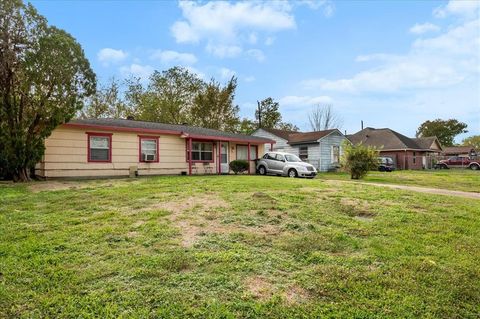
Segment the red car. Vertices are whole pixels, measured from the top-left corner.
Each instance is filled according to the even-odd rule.
[[[453,156],[455,157],[451,157],[446,160],[442,160],[438,162],[435,166],[435,168],[439,169],[460,168],[468,168],[474,170],[479,170],[480,168],[480,160],[472,158],[467,157],[463,157]]]

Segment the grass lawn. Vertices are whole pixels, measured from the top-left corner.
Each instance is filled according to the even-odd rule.
[[[449,170],[427,170],[423,171],[419,170],[412,170],[388,172],[371,171],[361,182],[370,182],[396,184],[418,186],[472,192],[480,192],[480,171],[465,170],[457,169],[453,169]],[[346,173],[322,173],[317,177],[323,179],[350,180],[350,176]]]
[[[158,177],[123,180],[36,183],[28,185],[0,184],[0,318],[86,318],[148,317],[171,318],[291,318],[332,317],[383,318],[390,317],[413,318],[477,318],[480,311],[480,200],[431,195],[358,184],[325,182],[321,179],[307,180],[253,176],[209,176],[205,177]],[[461,184],[449,175],[450,184]]]

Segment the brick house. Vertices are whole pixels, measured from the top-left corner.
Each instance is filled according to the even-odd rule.
[[[422,169],[427,167],[427,157],[441,153],[442,149],[437,137],[410,138],[395,131],[388,128],[377,129],[368,127],[352,135],[346,137],[354,144],[362,143],[363,145],[375,147],[379,149],[380,155],[392,158],[395,164],[397,169]]]

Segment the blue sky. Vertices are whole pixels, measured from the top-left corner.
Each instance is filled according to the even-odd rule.
[[[107,1],[32,1],[38,10],[53,24],[68,31],[80,42],[101,83],[113,76],[120,79],[133,75],[145,78],[155,69],[162,70],[175,65],[183,65],[206,79],[214,77],[223,83],[234,74],[239,82],[235,101],[240,107],[242,116],[253,118],[256,101],[270,96],[279,101],[284,120],[294,123],[303,130],[309,130],[308,114],[316,103],[330,103],[343,119],[342,131],[357,132],[362,119],[366,126],[391,128],[412,137],[420,123],[428,119],[443,118],[456,118],[469,124],[469,133],[458,138],[480,133],[480,2],[474,1],[269,1],[233,2]]]

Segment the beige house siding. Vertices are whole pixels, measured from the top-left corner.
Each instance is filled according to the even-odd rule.
[[[36,173],[45,177],[90,177],[113,176],[129,176],[129,167],[134,166],[138,167],[138,175],[159,175],[163,174],[174,175],[184,172],[188,173],[189,168],[186,156],[186,143],[184,139],[174,135],[140,134],[133,132],[124,132],[60,127],[54,130],[52,134],[45,142],[46,149],[43,161],[37,165]],[[100,163],[88,162],[88,137],[87,132],[94,133],[107,133],[112,134],[112,154],[111,163]],[[139,161],[139,135],[159,137],[159,162],[144,163]],[[217,142],[213,142],[214,146],[213,152],[214,158],[213,163],[192,163],[192,174],[217,173],[218,167],[217,163],[218,155]],[[236,143],[230,143],[230,161],[236,159]],[[258,154],[263,153],[263,145],[258,145]],[[255,163],[251,161],[251,172],[255,173]]]

